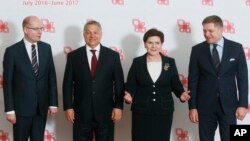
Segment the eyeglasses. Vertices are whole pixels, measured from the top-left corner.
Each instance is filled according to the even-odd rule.
[[[44,27],[35,27],[37,28],[26,27],[26,28],[36,31],[43,31],[44,29]]]

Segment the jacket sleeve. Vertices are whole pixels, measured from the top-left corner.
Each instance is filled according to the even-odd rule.
[[[114,108],[124,109],[123,108],[123,103],[124,87],[124,76],[120,60],[119,54],[117,52],[115,56],[115,57],[114,78],[114,88],[115,92],[114,101],[115,103]]]
[[[69,52],[68,56],[65,69],[63,83],[63,104],[64,110],[70,109],[73,108],[73,80],[74,82],[73,78],[73,74],[72,61],[72,54],[70,53]]]
[[[4,55],[3,66],[3,81],[4,79],[3,88],[4,96],[5,112],[11,111],[15,110],[14,103],[13,90],[12,92],[13,88],[12,82],[13,82],[14,64],[14,57],[13,52],[11,52],[10,48],[7,48]]]
[[[239,59],[237,71],[236,76],[238,88],[239,96],[239,100],[238,107],[246,107],[247,109],[248,105],[248,70],[245,56],[244,51],[242,45],[239,48]]]
[[[136,63],[135,59],[134,59],[132,64],[130,68],[128,73],[127,80],[125,87],[125,90],[130,93],[132,97],[133,97],[136,92],[136,84],[137,86],[136,79],[136,65],[135,61]]]
[[[192,48],[190,59],[189,66],[188,75],[189,73],[188,80],[188,89],[190,92],[190,97],[191,97],[188,103],[189,103],[189,109],[194,109],[198,108],[196,106],[197,87],[197,85],[199,77],[199,69],[197,60],[194,48]]]

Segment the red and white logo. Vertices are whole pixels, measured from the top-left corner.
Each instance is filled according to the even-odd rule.
[[[188,77],[184,76],[186,75],[180,74],[179,73],[179,77],[182,84],[187,90],[188,87]]]
[[[54,132],[50,132],[49,130],[45,130],[44,137],[44,141],[55,141],[55,136]]]
[[[134,31],[137,32],[145,33],[146,32],[145,23],[146,22],[142,22],[138,19],[134,19],[133,18],[132,23],[134,27]]]
[[[54,33],[55,31],[54,22],[52,22],[47,19],[41,19],[41,21],[44,27],[44,32]]]
[[[157,4],[162,5],[169,5],[169,0],[157,0]]]
[[[4,130],[0,130],[0,141],[10,141],[10,138],[8,133],[3,131]]]
[[[223,20],[223,25],[224,25],[223,29],[225,33],[230,33],[234,34],[235,32],[234,24],[227,20]]]
[[[213,6],[214,4],[213,0],[202,0],[202,5],[204,5]]]
[[[122,49],[114,46],[113,46],[109,48],[119,53],[120,59],[121,61],[125,60],[125,56]]]
[[[250,60],[250,48],[245,47],[243,48],[244,50],[245,56],[247,60]]]
[[[177,22],[179,29],[180,32],[191,33],[190,23],[185,21],[185,20],[182,19],[178,19]]]
[[[67,59],[68,52],[69,54],[72,50],[73,49],[69,46],[64,46],[64,53]]]
[[[1,32],[5,33],[9,33],[9,30],[8,23],[1,20],[0,21],[0,34]]]
[[[160,51],[162,55],[167,56],[167,50],[165,49],[161,49],[161,51]]]
[[[124,0],[112,0],[112,4],[117,5],[124,5]]]
[[[250,0],[246,0],[245,4],[248,6],[250,6]]]
[[[189,139],[188,132],[183,129],[179,128],[176,128],[175,131],[177,138],[178,141],[189,141]]]
[[[3,77],[4,76],[0,75],[0,88],[3,88]]]

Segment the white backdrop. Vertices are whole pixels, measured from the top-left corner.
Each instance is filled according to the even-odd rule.
[[[103,27],[103,33],[102,44],[112,48],[120,53],[124,72],[125,79],[127,78],[127,74],[134,57],[144,54],[145,50],[143,44],[142,37],[146,30],[150,28],[155,27],[163,31],[165,35],[165,40],[163,52],[169,56],[175,58],[182,83],[186,88],[189,58],[192,46],[204,40],[201,23],[205,16],[215,14],[221,16],[224,21],[225,26],[224,33],[225,37],[239,42],[243,44],[249,66],[250,60],[250,34],[249,30],[250,20],[250,0],[0,0],[0,60],[1,64],[0,69],[0,141],[13,141],[12,132],[12,125],[5,120],[2,85],[2,70],[3,72],[2,64],[5,48],[22,39],[23,35],[21,23],[24,17],[31,15],[36,15],[42,20],[45,27],[43,34],[42,40],[51,44],[56,68],[58,84],[59,98],[59,113],[52,117],[48,117],[45,141],[72,141],[72,125],[66,121],[62,107],[62,83],[67,53],[85,44],[83,40],[82,33],[83,26],[86,21],[90,19],[94,19],[100,22]],[[182,104],[175,97],[175,108],[174,119],[172,128],[171,141],[198,141],[198,125],[190,123],[188,116],[188,107],[187,103]],[[115,136],[115,141],[129,141],[131,138],[131,118],[130,105],[125,105],[123,120],[116,125]],[[250,124],[250,113],[243,121],[239,121],[239,124]],[[218,131],[216,134],[216,141],[220,141]]]

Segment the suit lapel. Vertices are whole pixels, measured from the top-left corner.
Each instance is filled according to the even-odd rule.
[[[229,48],[228,50],[229,46],[227,41],[224,37],[224,45],[223,49],[222,58],[220,66],[220,75],[222,75],[226,67],[225,68],[226,63],[229,53]]]
[[[216,69],[213,61],[212,54],[211,53],[209,44],[206,42],[204,48],[204,52],[207,57],[205,58],[209,58],[209,61],[212,69],[215,75],[217,75]],[[200,54],[203,55],[205,54]]]
[[[46,51],[44,47],[42,47],[42,46],[38,41],[37,45],[38,53],[38,62],[39,60],[38,64],[39,66],[38,73],[38,77],[41,76],[43,75],[41,74],[43,74],[46,62],[47,55]],[[33,72],[34,77],[35,75],[35,73]]]
[[[83,50],[79,52],[82,52],[79,57],[80,62],[79,60],[80,63],[79,66],[87,67],[89,71],[88,72],[90,77],[91,75],[91,70],[90,65],[92,64],[89,64],[88,59],[86,46],[85,46],[81,49]],[[81,62],[82,59],[83,62]]]
[[[20,42],[20,49],[19,47],[20,55],[20,59],[23,59],[23,66],[29,70],[31,72],[28,74],[34,74],[35,77],[35,75],[33,71],[31,61],[28,55],[25,45],[23,40],[21,41]],[[31,51],[31,48],[30,49]]]
[[[101,70],[101,68],[104,64],[105,60],[108,56],[105,48],[101,45],[100,46],[100,50],[98,59],[97,63],[96,68],[95,76],[98,75],[98,74]],[[91,69],[90,72],[91,74]]]
[[[141,68],[142,68],[141,72],[145,75],[142,76],[146,76],[144,77],[145,81],[151,81],[149,82],[154,83],[149,73],[147,66],[147,56],[146,58],[147,54],[144,54],[142,58],[142,63],[140,64],[142,64]]]
[[[164,78],[165,78],[165,75],[169,73],[163,73],[167,71],[163,71],[164,66],[168,66],[166,65],[170,66],[169,62],[168,62],[167,58],[166,58],[162,56],[164,55],[160,54],[161,55],[162,63],[161,71],[160,75],[156,81],[155,84],[158,80],[159,81]]]

